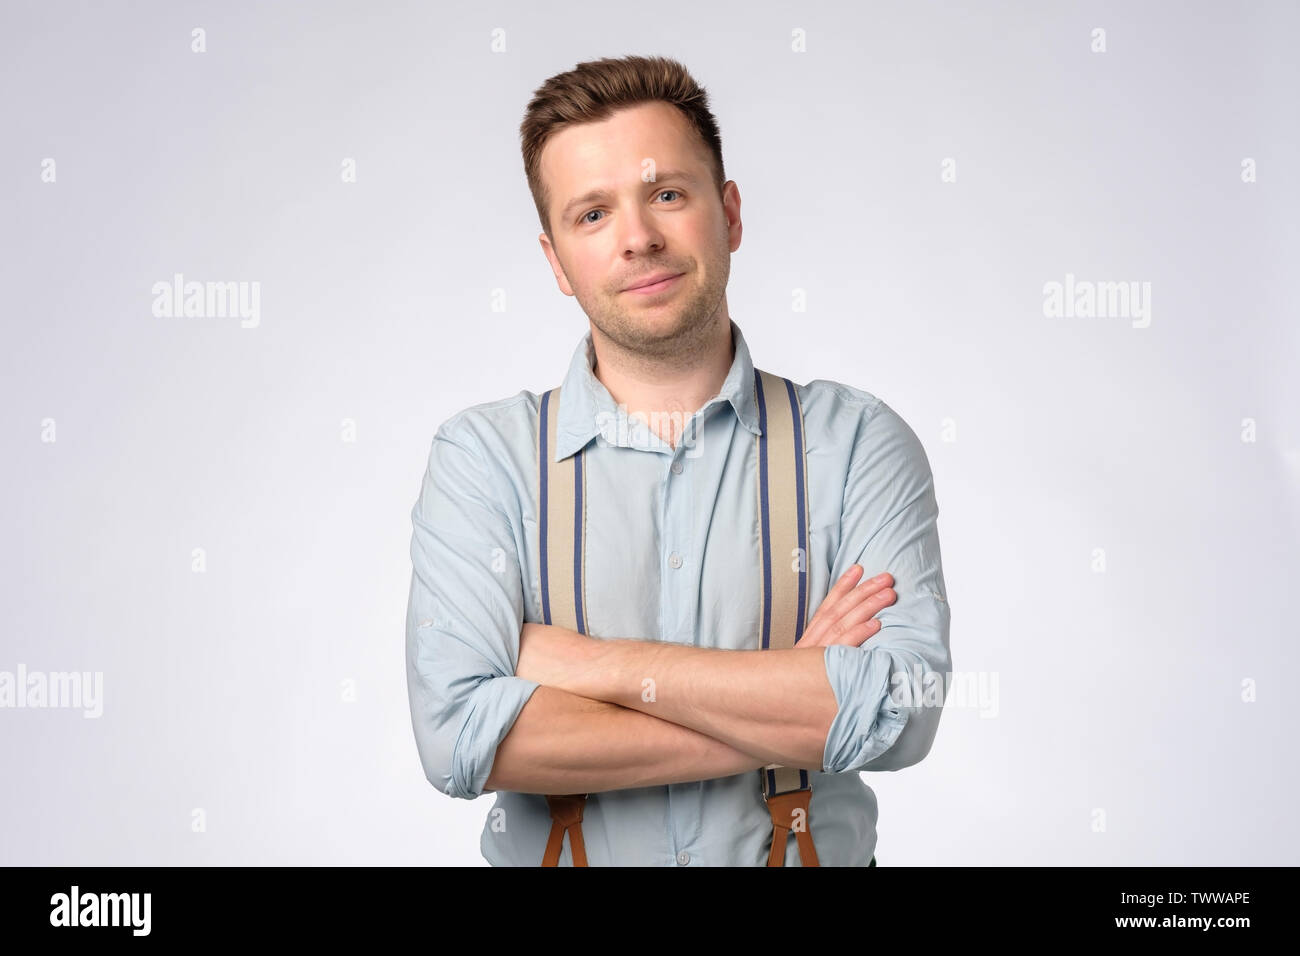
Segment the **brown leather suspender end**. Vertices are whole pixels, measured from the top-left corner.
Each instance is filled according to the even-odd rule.
[[[588,866],[582,834],[581,824],[587,794],[573,795],[546,795],[553,823],[541,866],[558,866],[565,832],[569,834],[571,852],[574,866]]]
[[[767,866],[783,866],[788,836],[792,829],[795,833],[802,866],[820,866],[808,826],[810,801],[812,790],[811,786],[805,789],[796,790],[771,796],[763,795],[773,823],[773,837]]]

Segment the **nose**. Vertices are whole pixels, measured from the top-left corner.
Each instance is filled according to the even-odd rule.
[[[637,210],[623,217],[624,230],[621,239],[625,255],[644,255],[661,251],[664,246],[664,238],[654,221],[653,217],[647,210]]]

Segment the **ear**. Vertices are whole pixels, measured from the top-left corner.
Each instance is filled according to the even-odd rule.
[[[538,235],[539,242],[555,276],[559,288],[562,293],[572,297],[574,293],[552,244],[546,233],[542,232]]]
[[[738,187],[734,180],[729,180],[724,184],[722,197],[725,215],[728,223],[729,241],[730,252],[736,252],[741,244],[743,228],[740,211],[741,201]]]

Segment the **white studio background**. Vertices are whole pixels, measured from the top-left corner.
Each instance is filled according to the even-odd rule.
[[[727,296],[759,365],[802,382],[825,377],[866,389],[896,407],[925,444],[935,477],[955,668],[996,682],[996,708],[949,704],[932,753],[915,768],[867,775],[880,800],[880,864],[1300,864],[1294,689],[1300,561],[1300,336],[1295,295],[1300,158],[1296,3],[670,3],[657,6],[280,2],[86,4],[6,1],[0,14],[0,282],[3,286],[0,671],[102,672],[101,716],[70,709],[0,709],[0,864],[481,864],[478,837],[492,798],[454,802],[424,780],[411,731],[403,657],[412,509],[436,426],[464,406],[558,384],[587,320],[546,267],[518,146],[518,126],[532,89],[582,60],[637,53],[677,57],[708,88],[746,224]],[[155,316],[154,283],[197,280],[259,284],[258,318]],[[1050,316],[1044,287],[1067,280],[1148,288],[1144,316]]]

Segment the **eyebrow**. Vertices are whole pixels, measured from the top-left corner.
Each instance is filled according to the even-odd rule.
[[[612,194],[610,190],[602,189],[595,189],[569,201],[562,209],[559,215],[560,219],[567,222],[570,213],[578,207],[599,200],[608,198]],[[655,181],[646,185],[657,185],[661,183],[673,181],[682,181],[690,183],[696,183],[698,178],[694,175],[683,170],[669,170],[656,173]]]

